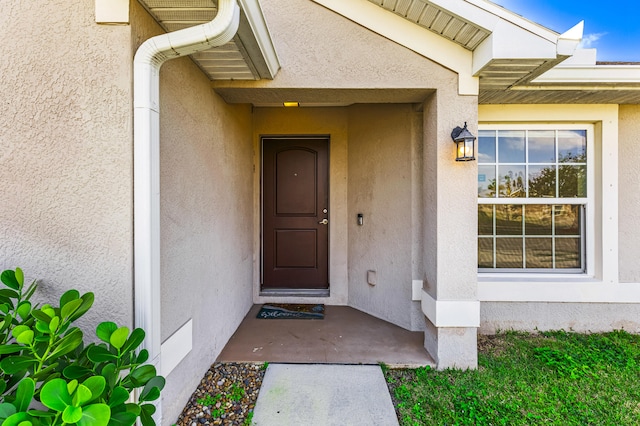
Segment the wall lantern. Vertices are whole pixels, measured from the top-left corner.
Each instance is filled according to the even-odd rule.
[[[463,128],[457,127],[452,131],[451,136],[453,140],[456,145],[456,161],[470,161],[475,160],[474,153],[474,142],[476,138],[467,128],[467,124],[466,121]]]

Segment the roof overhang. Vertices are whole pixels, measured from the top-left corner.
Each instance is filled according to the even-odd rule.
[[[481,103],[640,103],[640,64],[604,65],[595,63],[595,55],[588,61],[569,59],[578,51],[584,60],[585,53],[577,49],[584,29],[582,21],[561,35],[486,0],[311,0],[457,73],[459,95],[478,95]],[[238,0],[242,10],[240,27],[235,38],[226,45],[190,56],[211,80],[254,80],[274,78],[281,67],[258,0]],[[173,31],[211,21],[217,12],[217,0],[138,0],[166,31]]]
[[[595,50],[590,53],[591,57],[585,62],[585,51],[578,49],[583,35],[584,23],[580,23],[561,34],[530,21],[489,1],[482,0],[313,0],[379,33],[457,72],[460,78],[459,94],[470,94],[464,74],[478,79],[479,103],[640,103],[640,64],[595,64]],[[460,47],[471,53],[471,70],[467,69],[469,62],[458,59],[465,55],[458,53],[456,59],[448,52],[452,49],[433,49],[437,44],[421,43],[416,47],[415,37],[408,42],[401,37],[389,33],[387,22],[372,25],[363,18],[366,7],[360,5],[360,11],[344,12],[362,2],[372,4],[448,41],[450,46]],[[577,61],[571,57],[580,51]]]
[[[570,103],[597,104],[640,104],[640,63],[613,64],[609,63],[597,63],[595,49],[579,49],[573,57],[549,70],[529,82],[512,87],[508,90],[486,90],[481,92],[479,102],[487,104],[493,103],[506,104],[520,103],[525,104],[547,104]]]
[[[258,0],[238,0],[241,7],[240,25],[237,33],[233,40],[222,46],[202,52],[190,56],[211,80],[219,79],[248,80],[270,79],[274,77],[279,69],[280,65],[261,9]],[[138,0],[162,27],[165,31],[170,32],[210,22],[217,15],[217,0]]]
[[[490,89],[506,89],[532,80],[573,54],[582,37],[582,22],[562,35],[532,22],[501,7],[485,0],[408,0],[393,2],[381,0],[367,0],[372,3],[446,39],[470,52],[471,58],[471,70],[453,69],[458,72],[468,72],[471,76],[479,78],[479,91]],[[314,0],[323,4],[340,2],[345,0]],[[439,62],[437,58],[429,57]],[[445,66],[451,66],[441,62]]]

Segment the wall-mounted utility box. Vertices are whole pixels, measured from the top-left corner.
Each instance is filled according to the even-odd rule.
[[[129,24],[129,4],[130,0],[95,0],[95,19],[96,23],[101,24],[124,25]]]
[[[374,286],[377,284],[377,272],[373,270],[368,270],[367,273],[367,281],[369,285]]]

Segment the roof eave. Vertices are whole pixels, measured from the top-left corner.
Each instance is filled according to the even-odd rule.
[[[632,87],[640,87],[640,64],[635,65],[592,65],[558,66],[548,71],[532,81],[533,84],[563,86],[561,85],[576,86],[597,86],[610,85]]]
[[[550,40],[545,36],[522,29],[509,21],[501,21],[494,29],[492,33],[474,52],[474,75],[479,76],[481,89],[490,87],[506,89],[528,83],[548,71],[574,54],[582,38],[584,23],[579,23],[564,33],[556,36],[555,40]],[[526,49],[521,48],[526,45]]]
[[[261,8],[259,4],[258,0],[238,0],[240,4],[242,12],[241,19],[241,26],[238,32],[238,36],[247,50],[248,55],[256,67],[258,73],[260,78],[273,79],[279,70],[280,66],[279,60],[269,31]],[[246,19],[246,23],[242,21]]]
[[[191,58],[211,80],[220,79],[252,80],[273,79],[281,66],[261,8],[258,0],[237,0],[241,8],[240,26],[234,39],[225,45],[191,55]],[[212,0],[196,2],[181,0],[170,0],[160,3],[149,0],[139,0],[152,17],[169,33],[180,29],[191,27],[208,22],[215,16],[217,7],[217,0]]]

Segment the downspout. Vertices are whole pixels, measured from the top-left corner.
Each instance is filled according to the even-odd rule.
[[[218,0],[218,12],[211,22],[193,27],[153,37],[144,42],[137,50],[134,60],[134,296],[134,316],[135,326],[145,329],[146,337],[142,347],[149,351],[149,360],[159,368],[161,348],[160,283],[160,176],[159,91],[159,74],[162,64],[168,60],[226,44],[235,36],[239,23],[240,10],[236,0]]]

